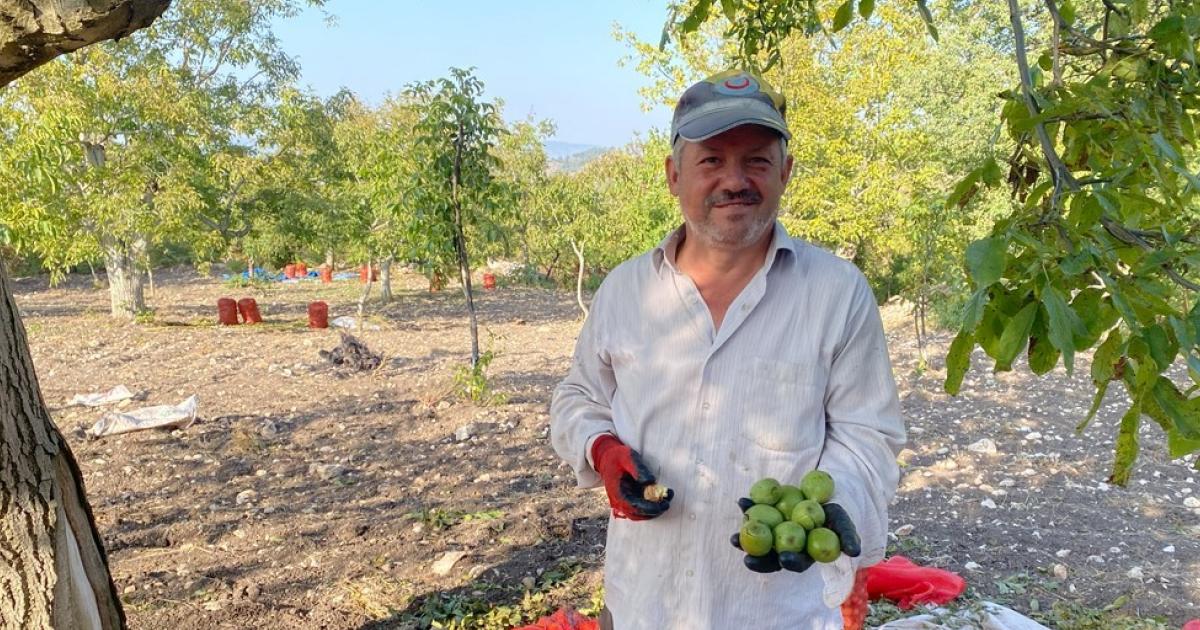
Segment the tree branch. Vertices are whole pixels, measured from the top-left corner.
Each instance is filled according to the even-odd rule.
[[[1054,191],[1051,198],[1051,211],[1059,214],[1059,203],[1065,187],[1072,191],[1079,191],[1079,185],[1056,152],[1042,121],[1034,125],[1035,133],[1050,168]],[[1041,113],[1034,97],[1032,80],[1026,52],[1026,44],[1018,0],[1008,0],[1011,21],[1015,42],[1015,51],[1025,103],[1030,115],[1036,117]],[[1052,0],[1046,1],[1052,4]]]
[[[1106,231],[1116,239],[1124,243],[1138,247],[1145,251],[1155,251],[1154,247],[1140,236],[1127,228],[1119,222],[1102,214],[1100,221]],[[1181,286],[1193,291],[1200,292],[1200,285],[1189,280],[1170,267],[1168,263],[1163,263],[1161,267],[1171,279]]]
[[[7,85],[29,71],[57,57],[96,42],[125,37],[137,30],[148,26],[166,10],[171,0],[60,0],[56,2],[0,1],[5,29],[0,29],[0,87]]]

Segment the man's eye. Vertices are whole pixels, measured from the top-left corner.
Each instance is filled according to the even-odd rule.
[[[715,164],[719,162],[719,158],[714,156],[710,156],[702,159],[701,162],[703,164]]]

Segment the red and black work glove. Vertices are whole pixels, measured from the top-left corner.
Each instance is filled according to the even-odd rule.
[[[656,485],[656,480],[638,453],[610,434],[604,434],[593,442],[591,451],[594,467],[603,480],[605,488],[614,517],[635,520],[647,520],[661,515],[667,510],[674,493],[668,489],[664,498],[656,502],[645,498],[646,487]]]

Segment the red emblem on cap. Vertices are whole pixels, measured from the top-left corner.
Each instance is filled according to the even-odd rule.
[[[749,87],[751,83],[749,78],[743,75],[741,76],[735,77],[728,79],[723,83],[725,87],[732,90],[740,90]]]

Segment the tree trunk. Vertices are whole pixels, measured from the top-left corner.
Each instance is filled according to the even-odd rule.
[[[166,10],[171,0],[0,0],[0,15],[5,28],[0,31],[0,86],[6,85],[32,69],[60,55],[99,41],[124,37],[137,30],[148,26]]]
[[[87,501],[81,475],[67,444],[52,422],[40,392],[24,332],[8,283],[6,271],[0,261],[0,453],[0,553],[0,627],[33,630],[65,629],[108,630],[125,628],[124,613],[109,572],[103,544]],[[151,24],[168,6],[171,0],[0,0],[0,88],[58,55],[104,40],[122,37]]]
[[[6,456],[0,459],[0,559],[0,627],[29,629],[124,628],[124,616],[119,598],[109,575],[106,556],[85,493],[79,470],[66,442],[53,423],[40,393],[25,333],[12,298],[6,272],[0,262],[0,443]]]
[[[328,249],[325,253],[325,259],[324,264],[332,271],[334,267],[334,253],[332,249]]]
[[[463,220],[459,189],[461,177],[461,166],[462,140],[463,130],[460,124],[455,144],[456,150],[453,172],[451,197],[453,206],[454,240],[458,261],[462,286],[468,309],[471,344],[471,367],[475,368],[480,357],[479,346],[477,319],[472,290],[469,260],[463,225]]]
[[[475,367],[480,357],[477,316],[474,303],[468,253],[462,227],[459,222],[460,214],[456,207],[455,242],[458,257],[459,269],[463,292],[467,302],[471,343],[471,367]]]
[[[108,276],[112,317],[118,318],[132,319],[137,313],[145,309],[144,291],[142,274],[137,262],[139,258],[138,250],[144,247],[144,239],[139,238],[131,245],[110,237],[103,237],[102,244],[105,256],[105,265]]]
[[[389,255],[380,262],[380,300],[384,303],[389,303],[393,298],[391,287],[391,279],[390,270],[395,256]]]
[[[368,259],[366,263],[366,281],[357,306],[357,319],[356,326],[357,332],[361,335],[364,329],[365,311],[365,306],[374,283],[373,260]]]
[[[573,238],[570,242],[571,246],[577,257],[578,261],[578,266],[576,288],[576,295],[578,304],[585,318],[589,315],[589,311],[583,299],[582,287],[585,268],[584,247],[582,243],[577,243]]]

